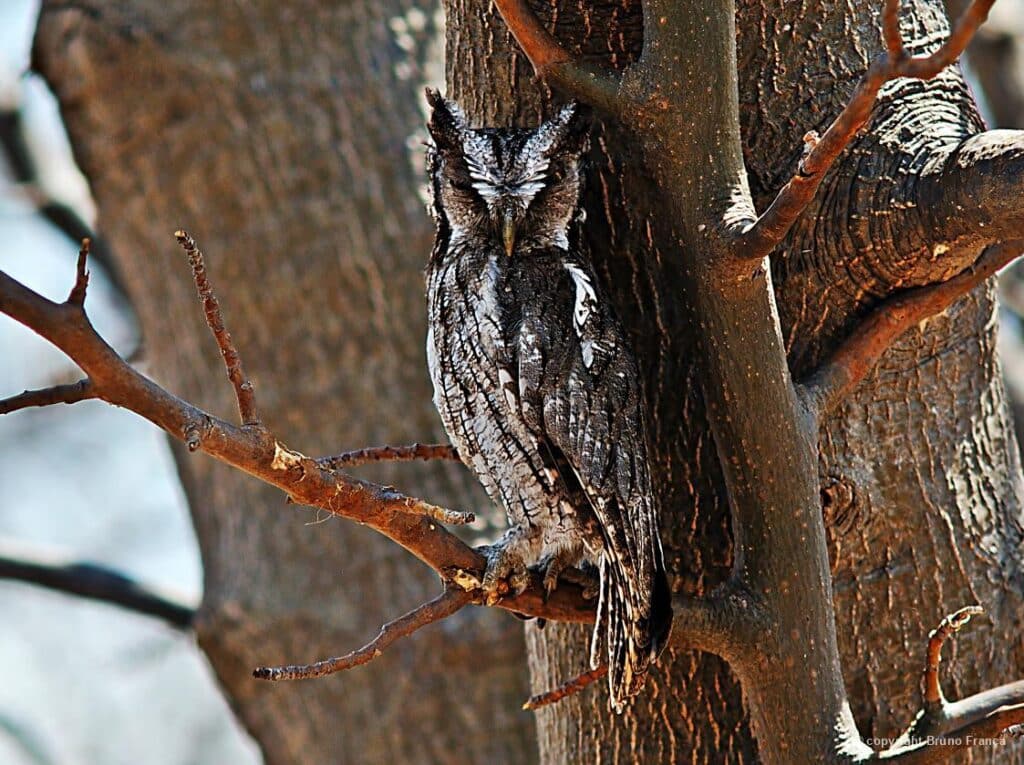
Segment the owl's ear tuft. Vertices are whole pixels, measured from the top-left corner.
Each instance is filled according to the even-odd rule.
[[[540,127],[537,132],[541,143],[539,147],[546,155],[550,156],[555,153],[581,153],[586,150],[591,124],[591,112],[590,108],[577,102],[570,102],[564,106],[549,120]]]
[[[426,88],[426,99],[431,108],[431,113],[427,126],[438,150],[444,152],[461,151],[462,143],[461,133],[465,128],[465,120],[459,107],[453,102],[446,99],[435,89]]]

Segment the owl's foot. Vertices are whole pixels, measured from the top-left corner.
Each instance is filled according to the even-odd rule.
[[[559,579],[580,586],[583,590],[582,594],[583,598],[589,600],[595,598],[599,591],[599,582],[593,573],[583,569],[592,567],[585,563],[581,565],[581,569],[574,568],[580,558],[580,551],[569,548],[545,556],[539,563],[539,568],[543,575],[543,583],[545,591],[545,598],[549,598],[558,585]]]
[[[481,585],[486,595],[485,599],[486,605],[493,605],[506,596],[515,596],[523,592],[529,584],[530,576],[525,560],[524,548],[528,546],[519,534],[507,534],[504,538],[495,544],[481,548],[488,561],[486,571]]]
[[[579,586],[582,590],[582,597],[586,600],[596,599],[600,591],[600,582],[598,568],[590,562],[583,562],[576,568],[569,568],[560,575],[562,580]]]

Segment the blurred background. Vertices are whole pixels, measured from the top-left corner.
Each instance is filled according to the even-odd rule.
[[[0,661],[5,677],[0,686],[0,763],[7,765],[75,765],[81,763],[258,763],[261,755],[234,718],[192,633],[128,611],[0,578]],[[114,569],[187,609],[199,605],[202,576],[198,547],[175,466],[163,435],[139,418],[95,401],[27,411],[0,418],[0,558],[55,563],[81,561]],[[0,0],[0,268],[50,298],[63,299],[71,285],[78,238],[91,230],[96,214],[88,184],[76,167],[54,98],[42,78],[29,72],[29,54],[38,13],[35,0]],[[971,52],[967,68],[987,121],[993,126],[1024,128],[1024,0],[1000,0]],[[77,380],[77,369],[51,347],[5,317],[0,317],[0,398],[28,389]],[[103,336],[126,357],[137,353],[139,328],[121,287],[105,267],[102,245],[91,263],[89,313]],[[1015,407],[1024,400],[1024,271],[1018,266],[1002,276],[1002,359]],[[423,20],[410,12],[406,27],[392,29],[400,47]]]
[[[233,717],[192,634],[119,608],[10,581],[0,581],[0,664],[5,668],[0,690],[0,764],[28,765],[260,763],[258,750]],[[195,607],[200,599],[201,572],[198,548],[180,484],[163,434],[137,416],[96,401],[73,406],[26,410],[0,420],[0,557],[100,563],[165,592],[167,597]],[[75,166],[54,97],[40,77],[26,74],[38,10],[35,0],[1,0],[0,11],[0,268],[53,300],[66,297],[78,246],[72,238],[90,229],[96,213],[88,185]],[[79,378],[78,370],[62,354],[6,317],[0,317],[0,397]],[[121,354],[132,355],[140,335],[131,308],[100,262],[93,260],[88,299],[90,314],[99,331]]]

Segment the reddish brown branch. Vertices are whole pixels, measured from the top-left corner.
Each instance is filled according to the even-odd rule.
[[[516,41],[531,63],[537,76],[550,84],[591,105],[613,112],[621,108],[620,78],[616,73],[587,65],[578,58],[571,55],[544,26],[525,0],[494,0],[495,5]]]
[[[345,452],[335,456],[318,459],[318,463],[323,469],[333,470],[380,462],[426,460],[443,460],[460,461],[456,447],[448,444],[423,444],[415,443],[407,446],[389,446],[371,447]]]
[[[245,375],[240,355],[235,348],[230,335],[224,323],[218,300],[214,294],[206,273],[203,254],[198,249],[192,237],[185,230],[179,230],[174,234],[179,243],[186,251],[193,274],[195,285],[203,305],[207,323],[215,338],[225,364],[227,375],[233,386],[242,424],[246,426],[259,425],[260,421],[256,405],[253,385]]]
[[[316,461],[286,447],[264,428],[238,427],[176,397],[133,369],[98,335],[80,306],[51,302],[0,271],[0,310],[36,332],[70,357],[86,374],[95,397],[134,412],[193,447],[281,489],[297,503],[315,507],[375,528],[427,564],[444,579],[470,591],[478,587],[487,559],[448,531],[434,519],[417,514],[409,499],[395,491],[321,467]],[[520,595],[499,600],[497,606],[514,612],[559,621],[592,622],[594,604],[584,599],[580,587],[564,583],[547,599],[539,575],[533,574],[529,587]]]
[[[448,525],[468,525],[475,521],[474,513],[453,510],[434,505],[417,498],[405,496],[388,487],[384,487],[381,493],[381,499],[397,508],[409,513],[429,518]]]
[[[899,9],[901,4],[900,0],[886,0],[882,13],[883,39],[888,53],[889,59],[894,61],[901,60],[906,55],[899,24]]]
[[[891,748],[858,761],[865,762],[892,762],[910,765],[935,765],[946,761],[958,752],[978,745],[993,744],[1013,727],[1024,723],[1024,682],[1012,683],[979,693],[957,702],[947,703],[943,697],[938,678],[941,647],[944,641],[967,623],[973,616],[984,612],[979,606],[969,606],[945,617],[929,635],[926,666],[923,678],[922,708],[909,728]]]
[[[343,656],[319,661],[311,664],[256,668],[253,673],[255,678],[274,681],[281,680],[311,679],[346,670],[368,663],[376,658],[394,642],[415,632],[423,627],[451,616],[474,600],[474,594],[458,588],[450,588],[431,601],[416,608],[395,620],[384,625],[376,637],[363,647]]]
[[[596,681],[607,675],[608,668],[605,664],[596,669],[585,672],[567,681],[556,688],[548,692],[531,696],[523,705],[523,710],[534,710],[557,702],[584,689]]]
[[[537,76],[543,78],[551,66],[570,62],[573,58],[544,27],[525,0],[495,0],[494,3],[516,41],[527,56],[533,66]]]
[[[880,357],[901,334],[924,320],[943,311],[958,299],[968,293],[1024,252],[1024,239],[989,246],[971,267],[945,282],[904,291],[884,301],[863,321],[824,364],[803,383],[802,389],[813,410],[822,418],[833,410],[874,367]]]
[[[979,606],[967,606],[943,618],[939,625],[929,635],[925,667],[922,680],[923,686],[923,701],[926,709],[940,706],[945,702],[940,685],[939,674],[942,646],[946,640],[957,632],[971,620],[972,616],[983,614],[984,610]]]
[[[77,260],[76,269],[76,280],[67,300],[67,303],[83,307],[86,296],[89,279],[89,273],[87,269],[87,259],[89,254],[91,242],[89,238],[83,238]]]
[[[957,702],[944,704],[940,710],[929,712],[923,709],[913,724],[890,749],[876,753],[862,762],[890,762],[905,765],[937,765],[945,762],[959,752],[980,745],[993,745],[1006,735],[1019,735],[1012,729],[1024,723],[1024,682],[1016,682],[985,691]]]
[[[91,382],[86,378],[75,383],[34,390],[27,390],[20,394],[0,401],[0,415],[7,414],[24,408],[49,406],[56,404],[72,404],[81,401],[96,398],[97,394]]]
[[[957,59],[987,15],[995,0],[974,0],[964,12],[946,42],[937,50],[927,56],[911,57],[906,55],[899,29],[898,13],[900,4],[897,0],[887,0],[883,12],[883,36],[888,51],[874,60],[846,105],[819,140],[805,155],[796,174],[782,189],[768,208],[757,220],[750,223],[734,243],[737,256],[743,260],[759,261],[777,247],[814,197],[827,172],[868,120],[881,87],[891,80],[901,77],[930,79]]]

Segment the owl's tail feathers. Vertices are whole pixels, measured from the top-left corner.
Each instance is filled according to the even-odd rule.
[[[644,684],[649,667],[656,660],[667,643],[672,623],[671,594],[664,568],[659,564],[655,572],[652,591],[645,607],[635,588],[636,583],[627,582],[627,573],[603,556],[600,566],[600,591],[596,622],[592,636],[590,655],[591,668],[595,669],[601,664],[601,643],[605,645],[611,702],[616,712],[621,714],[627,700],[639,693]]]

